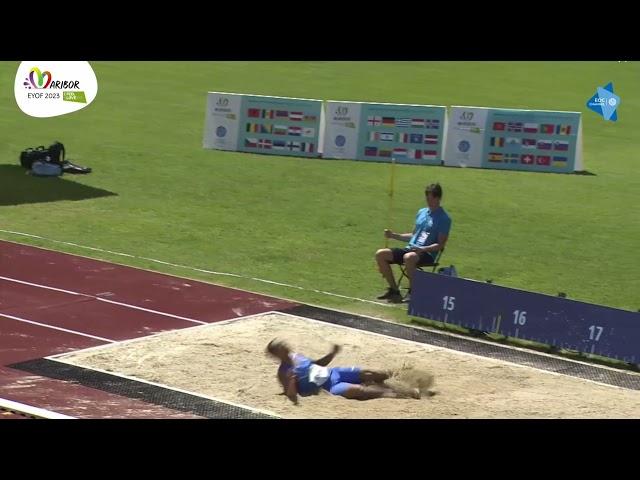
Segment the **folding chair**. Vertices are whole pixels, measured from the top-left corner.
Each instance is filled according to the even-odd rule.
[[[423,269],[432,267],[432,273],[435,273],[436,269],[439,265],[441,257],[445,249],[442,249],[437,252],[436,258],[434,263],[419,264],[417,267],[418,270],[425,271]],[[401,289],[401,285],[403,278],[408,278],[404,264],[398,264],[401,271],[400,277],[397,283],[399,291]]]

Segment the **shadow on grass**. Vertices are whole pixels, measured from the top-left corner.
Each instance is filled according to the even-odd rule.
[[[35,177],[26,173],[25,169],[18,165],[6,165],[0,165],[0,206],[53,202],[63,200],[80,200],[118,195],[115,193],[81,184],[72,180],[73,175],[65,174],[60,177]]]

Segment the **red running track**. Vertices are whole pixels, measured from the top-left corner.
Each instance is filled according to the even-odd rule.
[[[0,397],[80,418],[195,418],[193,415],[72,383],[29,374],[7,367],[15,363],[162,332],[295,306],[295,303],[238,290],[10,242],[0,241]]]

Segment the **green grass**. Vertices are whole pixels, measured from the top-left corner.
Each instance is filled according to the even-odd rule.
[[[497,284],[549,294],[565,291],[570,298],[633,310],[640,308],[639,198],[640,64],[600,62],[329,62],[93,62],[99,88],[95,102],[79,112],[51,119],[30,118],[18,110],[13,97],[13,83],[18,63],[0,62],[0,228],[181,264],[297,285],[307,290],[298,290],[249,280],[214,276],[149,262],[1,233],[0,238],[58,249],[321,305],[406,322],[404,308],[383,307],[311,292],[315,289],[372,300],[385,284],[374,268],[373,253],[383,244],[382,233],[387,218],[389,165],[363,162],[314,160],[203,150],[202,141],[206,92],[210,90],[308,98],[446,105],[468,105],[579,111],[584,113],[584,166],[592,175],[565,175],[433,167],[397,166],[393,229],[410,231],[416,210],[423,205],[423,187],[437,180],[444,186],[443,204],[454,220],[444,263],[454,263],[462,277],[493,280]],[[20,150],[56,140],[66,143],[68,158],[95,169],[90,175],[47,179],[27,177],[16,167]],[[611,81],[622,100],[618,122],[606,122],[584,106],[597,88]]]

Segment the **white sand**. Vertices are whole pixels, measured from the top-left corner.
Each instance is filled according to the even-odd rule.
[[[570,376],[560,375],[428,345],[400,340],[282,314],[265,314],[231,322],[175,331],[118,345],[65,355],[60,359],[79,366],[98,368],[269,411],[283,417],[302,418],[640,418],[640,392],[598,384]],[[329,352],[333,342],[342,345],[343,349],[331,366],[359,366],[374,369],[398,368],[404,365],[414,368],[404,372],[407,379],[413,372],[428,372],[435,375],[434,396],[417,400],[380,399],[365,401],[349,400],[322,392],[316,396],[300,398],[299,406],[292,405],[285,396],[279,395],[281,389],[276,378],[277,363],[264,352],[267,344],[274,336],[286,339],[296,350],[312,358],[317,358]]]

